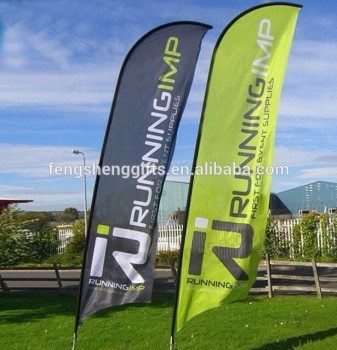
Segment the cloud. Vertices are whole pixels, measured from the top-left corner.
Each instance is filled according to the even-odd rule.
[[[323,156],[319,157],[313,161],[319,162],[328,163],[337,163],[337,155],[332,155],[330,156]]]
[[[328,180],[336,182],[337,176],[337,167],[320,167],[318,168],[312,167],[310,168],[304,169],[300,171],[300,173],[298,177],[300,179],[310,179],[311,181],[322,180]]]
[[[289,167],[299,168],[300,167],[311,165],[317,162],[317,158],[318,159],[322,157],[326,157],[330,152],[329,150],[323,149],[314,150],[303,147],[294,146],[294,147],[279,146],[275,148],[275,152],[274,163],[281,165],[286,165]]]
[[[35,201],[33,205],[47,208],[50,202],[59,207],[64,203],[82,205],[82,181],[76,181],[73,176],[50,176],[48,166],[51,162],[67,166],[82,165],[82,158],[71,154],[71,146],[56,146],[73,143],[88,146],[83,148],[88,162],[97,161],[99,152],[93,148],[101,145],[101,137],[104,130],[102,115],[107,118],[122,62],[134,43],[145,33],[158,25],[183,18],[212,24],[215,28],[209,31],[203,40],[194,80],[181,125],[173,164],[189,164],[193,157],[193,140],[201,113],[211,57],[217,39],[230,20],[251,5],[253,1],[239,3],[235,0],[221,4],[210,1],[206,3],[190,0],[182,2],[168,1],[163,12],[163,4],[156,1],[131,2],[98,0],[91,2],[61,0],[56,2],[24,1],[0,2],[0,8],[5,29],[0,61],[0,69],[2,80],[0,87],[0,108],[3,142],[0,146],[2,165],[0,169],[1,188],[3,193],[32,196]],[[337,69],[335,37],[336,25],[334,18],[321,11],[323,5],[311,5],[307,2],[309,11],[302,11],[291,51],[280,104],[275,164],[291,166],[291,176],[279,177],[275,180],[276,186],[291,187],[297,185],[312,172],[313,176],[334,176],[333,164],[336,156],[334,131],[336,127],[335,116],[337,102],[335,98]]]
[[[29,45],[34,49],[41,55],[43,59],[50,61],[56,64],[57,67],[63,68],[67,68],[71,63],[71,57],[72,53],[70,49],[56,40],[51,40],[51,39],[46,31],[41,31],[32,36],[29,36],[27,40]]]
[[[83,182],[81,178],[76,178],[77,170],[83,167],[83,159],[79,154],[78,156],[71,153],[71,148],[67,147],[28,145],[20,144],[16,145],[4,144],[0,144],[0,157],[2,161],[2,165],[0,169],[0,180],[3,184],[0,187],[1,197],[32,199],[35,202],[19,206],[26,210],[62,210],[66,207],[74,206],[80,209],[83,205]],[[87,158],[87,164],[97,163],[98,153],[90,148],[83,148]],[[87,176],[87,190],[88,202],[90,203],[95,176]],[[57,165],[62,169],[67,169],[59,173],[54,172]],[[50,164],[53,164],[53,168],[50,168]]]
[[[82,165],[82,159],[71,153],[71,148],[64,146],[45,146],[41,145],[9,144],[0,144],[0,157],[2,165],[0,169],[0,175],[9,174],[15,174],[21,176],[44,178],[55,174],[51,172],[50,164],[66,166],[73,167],[78,164]],[[98,162],[98,153],[91,149],[83,149],[83,152],[86,154],[88,163],[91,162]]]
[[[280,114],[288,116],[307,117],[316,118],[318,117],[335,118],[335,112],[337,109],[337,101],[335,98],[335,92],[337,88],[337,82],[335,78],[337,74],[337,62],[335,58],[337,54],[335,39],[329,39],[328,35],[324,41],[320,39],[314,40],[300,39],[294,40],[289,58],[280,105]]]
[[[27,186],[17,185],[0,185],[1,197],[5,198],[26,199],[33,200],[33,203],[19,204],[19,207],[25,210],[64,210],[65,207],[72,207],[83,208],[83,187],[82,182],[72,178],[64,179],[58,179],[54,177],[52,181],[48,181],[48,179],[39,180],[38,182],[32,181],[28,181]],[[88,196],[88,201],[90,204],[91,196],[91,185],[87,192]],[[58,180],[62,181],[63,188],[61,190],[58,186]],[[64,189],[64,182],[68,182],[71,184]]]
[[[16,196],[18,192],[19,193],[28,193],[31,191],[31,187],[16,186],[4,185],[0,185],[0,189],[1,197],[5,197],[6,199],[6,194],[10,194],[12,197],[13,195]]]
[[[78,110],[101,110],[105,107],[110,106],[114,88],[117,79],[115,70],[111,67],[87,67],[79,71],[48,72],[32,72],[2,73],[2,78],[6,83],[0,87],[0,103],[1,109],[7,108],[36,107],[50,106],[56,109],[65,109],[70,108]]]

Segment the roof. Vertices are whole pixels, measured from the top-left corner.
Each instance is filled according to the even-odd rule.
[[[322,181],[318,181],[314,182],[296,187],[290,189],[277,193],[277,195],[290,192],[301,190],[306,190],[307,188],[314,187],[318,188],[321,187],[325,187],[337,188],[337,184],[336,182]]]
[[[0,213],[4,212],[2,211],[8,208],[8,206],[12,204],[25,203],[33,202],[33,200],[24,199],[20,199],[4,198],[0,198]]]
[[[277,196],[293,214],[297,214],[300,210],[304,210],[309,211],[315,210],[320,213],[326,212],[329,209],[333,209],[337,207],[337,183],[333,182],[323,181],[317,181],[308,184],[297,187],[292,189],[277,193]]]
[[[33,202],[33,200],[23,199],[18,199],[4,198],[0,198],[0,206],[13,204],[18,203],[26,203]]]

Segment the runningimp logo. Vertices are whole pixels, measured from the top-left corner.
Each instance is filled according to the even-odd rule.
[[[129,246],[129,239],[138,243],[138,249],[137,253],[131,253],[123,251],[113,251],[112,255],[132,284],[140,284],[145,282],[144,279],[134,267],[133,265],[141,265],[146,262],[147,256],[151,241],[150,236],[146,233],[139,231],[114,227],[112,231],[112,236],[127,240]],[[102,277],[107,248],[108,238],[110,231],[110,227],[107,225],[103,225],[99,224],[97,227],[97,235],[95,242],[91,267],[90,276],[95,277]]]
[[[173,128],[172,113],[177,113],[177,107],[174,102],[174,97],[176,82],[179,70],[179,63],[182,55],[178,50],[179,38],[171,36],[166,41],[162,59],[163,67],[159,70],[163,74],[158,77],[158,82],[156,86],[156,93],[153,99],[149,123],[144,139],[145,150],[140,160],[140,164],[147,167],[147,172],[137,178],[135,196],[128,221],[129,226],[139,229],[152,230],[156,221],[156,211],[153,215],[153,210],[157,208],[160,198],[163,182],[162,178],[165,172],[156,174],[157,169],[168,161],[172,143],[171,136],[166,131]],[[133,265],[142,265],[146,262],[152,236],[142,231],[113,227],[112,236],[126,241],[124,247],[130,246],[130,240],[138,243],[138,252],[134,254],[126,251],[113,251],[112,256],[128,278],[133,284],[143,284],[145,280]],[[98,225],[91,267],[90,276],[95,277],[102,277],[110,227],[106,225]],[[156,178],[155,174],[162,176]]]
[[[251,225],[242,223],[235,223],[224,221],[212,220],[212,230],[218,231],[225,236],[239,234],[240,236],[240,246],[235,248],[231,247],[214,245],[211,250],[237,281],[245,281],[249,279],[248,275],[246,273],[238,264],[234,259],[243,259],[248,257],[252,254],[253,240],[253,229]],[[191,253],[188,273],[191,275],[201,275],[203,258],[209,252],[205,252],[206,231],[196,230],[193,233]],[[197,217],[195,220],[195,227],[199,229],[207,229],[209,220],[206,218]]]
[[[262,117],[266,111],[269,111],[267,103],[263,106],[263,98],[265,94],[267,82],[266,78],[269,72],[269,61],[272,56],[272,51],[274,36],[271,35],[271,30],[272,24],[270,20],[264,18],[259,23],[256,43],[261,51],[261,56],[257,59],[254,57],[252,64],[251,73],[253,73],[253,83],[248,86],[248,93],[249,97],[245,99],[248,104],[248,111],[243,114],[242,126],[240,128],[242,135],[239,139],[238,151],[237,153],[239,168],[241,169],[254,163],[257,158],[260,164],[263,160],[263,154],[264,140],[258,139],[262,129],[262,136],[265,137],[267,131],[261,128],[269,125],[265,121],[261,123]],[[248,258],[252,254],[254,229],[251,225],[244,223],[235,223],[228,221],[212,220],[211,228],[212,233],[208,229],[208,234],[220,232],[227,239],[237,243],[236,239],[233,235],[240,234],[240,242],[239,246],[220,246],[216,245],[211,248],[212,252],[237,281],[247,281],[249,277],[236,260]],[[261,196],[259,191],[253,187],[253,184],[260,186],[260,182],[254,182],[253,174],[249,172],[245,174],[235,174],[234,177],[232,196],[229,209],[229,217],[246,219],[248,215],[249,204],[254,197],[254,209],[251,218],[256,219],[258,204]],[[191,255],[188,271],[190,275],[201,275],[203,258],[205,254],[209,254],[209,252],[205,252],[206,232],[208,228],[208,219],[199,217],[195,218],[195,230],[193,233]]]

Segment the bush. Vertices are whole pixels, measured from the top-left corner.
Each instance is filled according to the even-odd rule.
[[[71,267],[81,267],[82,265],[83,256],[80,254],[75,254],[64,252],[65,253],[57,254],[44,261],[45,264],[50,265],[57,265]]]
[[[65,248],[65,253],[72,254],[77,254],[82,256],[86,244],[85,233],[85,229],[84,220],[79,220],[74,224],[72,229],[73,235],[70,241],[66,247]]]
[[[270,217],[268,217],[265,235],[265,239],[263,249],[262,256],[264,259],[268,255],[270,259],[285,259],[289,258],[290,253],[289,251],[290,247],[286,245],[285,241],[283,240],[280,241],[278,238],[278,230],[277,223]]]
[[[15,207],[11,207],[6,209],[1,213],[0,218],[0,267],[12,266],[22,262],[28,262],[31,258],[30,238],[31,234],[27,227],[34,221],[30,220],[23,220],[21,216],[21,211]]]
[[[318,247],[317,236],[317,232],[319,227],[320,219],[319,215],[315,213],[311,213],[303,216],[300,223],[295,225],[293,229],[294,247],[294,256],[296,260],[302,260],[307,261],[320,256],[321,255]]]
[[[329,262],[333,262],[337,261],[337,247],[336,243],[337,239],[337,216],[335,215],[330,216],[330,220],[328,214],[324,214],[320,216],[320,221],[322,229],[322,234],[323,240],[322,244],[321,251],[322,260]]]
[[[45,223],[37,232],[34,232],[30,238],[29,246],[30,248],[30,260],[33,262],[41,262],[56,254],[58,245],[59,244],[58,239],[58,234],[56,229],[52,227]]]
[[[156,260],[156,264],[159,265],[169,265],[171,260],[173,263],[177,263],[179,259],[179,250],[176,250],[172,251],[160,251],[157,253]]]
[[[85,229],[84,220],[78,220],[73,226],[73,236],[68,244],[65,248],[64,253],[58,254],[46,260],[46,263],[52,264],[56,264],[64,266],[69,266],[78,267],[82,265],[83,259],[83,254],[85,247],[86,242],[85,235]]]

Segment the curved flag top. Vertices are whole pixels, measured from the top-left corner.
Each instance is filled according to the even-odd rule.
[[[189,195],[188,216],[182,254],[175,312],[172,327],[171,344],[174,332],[180,330],[187,321],[202,312],[228,302],[245,298],[255,280],[264,238],[271,183],[271,175],[263,174],[266,167],[272,165],[276,118],[282,84],[300,5],[277,3],[256,7],[240,15],[227,27],[218,41],[213,55],[199,132],[198,147],[194,162],[194,175]]]
[[[78,323],[97,311],[110,306],[136,302],[145,303],[151,301],[156,245],[155,229],[160,198],[163,185],[173,152],[176,133],[192,82],[202,38],[211,26],[193,22],[176,22],[156,28],[141,38],[131,50],[126,59],[121,70],[109,119],[100,162],[100,173],[96,180],[85,254],[85,262],[82,271],[78,310],[76,320],[75,335]]]

